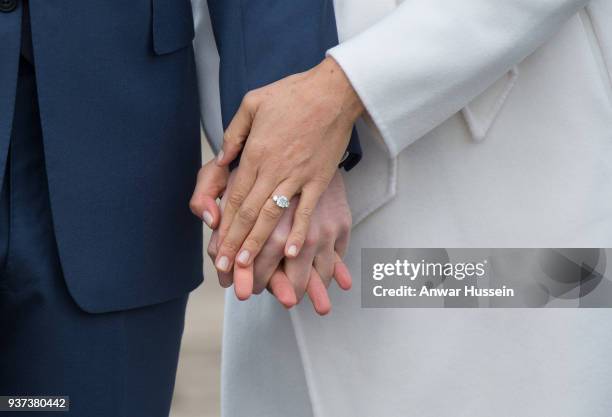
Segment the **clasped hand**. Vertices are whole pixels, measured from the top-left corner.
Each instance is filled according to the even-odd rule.
[[[317,312],[325,314],[330,308],[326,287],[334,276],[341,288],[350,288],[350,274],[341,260],[347,245],[350,228],[350,214],[338,165],[346,149],[354,122],[364,109],[341,68],[329,57],[312,70],[289,77],[247,94],[225,133],[223,147],[216,160],[205,165],[200,172],[191,205],[192,211],[215,230],[209,248],[209,255],[214,259],[221,284],[227,286],[233,282],[237,298],[244,299],[267,288],[286,306],[293,306],[307,291]],[[292,201],[289,208],[279,207],[272,199],[273,194],[286,196]],[[241,152],[240,165],[230,176],[227,167]],[[214,200],[223,193],[221,212]]]

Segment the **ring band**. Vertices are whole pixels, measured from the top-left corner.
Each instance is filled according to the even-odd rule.
[[[278,207],[283,208],[288,208],[290,204],[290,203],[289,199],[285,196],[281,195],[273,195],[272,199]]]

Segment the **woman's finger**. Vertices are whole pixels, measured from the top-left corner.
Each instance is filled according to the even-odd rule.
[[[293,213],[291,207],[283,215],[277,226],[270,237],[266,242],[263,248],[255,259],[254,264],[254,293],[257,294],[262,291],[267,287],[273,273],[276,271],[284,257],[284,247],[290,230]]]
[[[238,156],[250,132],[252,123],[257,109],[257,101],[255,93],[248,93],[243,99],[237,112],[224,132],[222,149],[217,156],[216,163],[220,166],[227,166]]]
[[[223,215],[219,227],[219,237],[218,244],[223,243],[236,214],[249,193],[256,179],[256,173],[251,168],[249,164],[244,164],[238,168],[236,174],[228,187],[222,200],[222,207]],[[226,271],[230,268],[220,268]]]
[[[336,254],[333,242],[329,242],[324,244],[324,246],[315,257],[313,265],[315,270],[316,270],[326,288],[328,288],[330,284],[334,274],[334,265],[336,261]]]
[[[202,167],[199,171],[195,188],[189,204],[192,213],[204,221],[210,229],[215,229],[218,225],[221,217],[219,208],[216,201],[222,194],[226,187],[229,175],[229,170],[225,167],[220,167],[210,162]]]
[[[241,266],[246,266],[252,263],[259,253],[278,224],[285,211],[289,209],[290,202],[298,190],[298,186],[288,181],[285,181],[279,185],[270,197],[266,198],[253,227],[245,238],[236,260]]]
[[[331,301],[330,301],[327,289],[315,269],[312,269],[309,280],[307,290],[308,295],[315,310],[319,315],[324,315],[328,314],[331,310]]]
[[[336,256],[333,275],[340,288],[346,291],[352,287],[352,278],[350,272],[348,268],[336,252]]]
[[[242,266],[251,265],[254,258],[248,250],[239,250],[243,245],[247,237],[257,222],[262,218],[274,218],[273,226],[276,225],[282,213],[281,209],[275,206],[272,210],[269,206],[270,201],[266,202],[276,186],[274,179],[262,176],[258,176],[253,188],[238,209],[230,226],[220,246],[216,262],[217,269],[227,272],[231,267],[236,257]],[[273,229],[273,227],[261,242],[257,242],[259,248],[261,247]],[[222,224],[226,217],[226,211],[224,211]],[[232,197],[228,196],[228,205]]]
[[[298,256],[294,258],[285,258],[284,263],[284,270],[292,285],[295,290],[298,301],[300,301],[305,294],[313,267],[314,258],[318,250],[317,246],[318,238],[314,231],[311,231],[308,236],[307,242]]]
[[[233,275],[234,289],[236,295],[239,300],[245,300],[249,298],[252,294],[253,288],[253,267],[251,266],[244,268],[239,266],[235,266]]]
[[[295,292],[288,278],[282,270],[281,268],[277,268],[270,279],[268,287],[269,291],[273,294],[284,307],[289,309],[297,304],[297,298]]]
[[[317,186],[310,185],[304,188],[301,193],[299,202],[294,217],[292,228],[285,249],[285,255],[290,258],[295,257],[299,254],[303,247],[306,237],[308,234],[311,218],[321,195],[324,190]]]

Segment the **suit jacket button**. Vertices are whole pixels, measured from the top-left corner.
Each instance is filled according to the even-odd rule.
[[[17,6],[17,0],[0,0],[0,12],[2,12],[6,13],[11,12],[15,10]]]

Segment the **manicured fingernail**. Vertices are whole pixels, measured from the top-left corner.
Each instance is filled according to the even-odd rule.
[[[212,228],[213,218],[212,214],[208,211],[204,211],[203,214],[203,219],[205,223],[206,223],[208,227]]]
[[[216,264],[217,268],[225,272],[227,272],[229,265],[229,259],[227,256],[223,256],[221,257],[220,257]]]
[[[288,252],[287,250],[289,256],[296,256],[298,252],[298,249],[296,245],[292,245],[288,248]]]
[[[217,161],[220,162],[221,162],[224,156],[224,152],[225,151],[221,150],[218,155],[217,157]]]
[[[239,254],[238,258],[237,258],[240,263],[245,264],[249,261],[250,254],[249,251],[245,250],[244,250]]]

